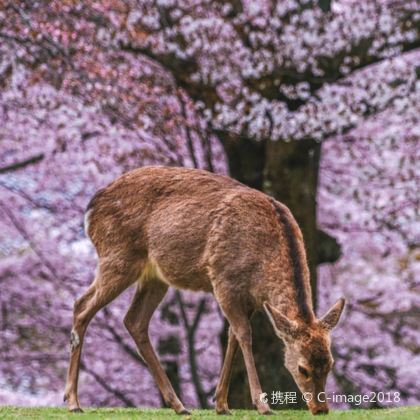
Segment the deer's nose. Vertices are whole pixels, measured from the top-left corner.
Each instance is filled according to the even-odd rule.
[[[315,415],[324,414],[328,414],[329,410],[330,409],[326,406],[321,406],[317,407],[314,407],[312,410],[312,414]]]

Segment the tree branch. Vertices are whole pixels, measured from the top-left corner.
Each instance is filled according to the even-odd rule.
[[[110,386],[106,380],[105,380],[94,371],[91,369],[87,367],[85,363],[81,362],[80,365],[81,369],[88,373],[89,374],[107,391],[112,394],[119,399],[128,407],[136,407],[135,403],[128,398],[121,392],[117,390]]]
[[[116,342],[120,345],[123,350],[137,362],[138,362],[143,366],[147,366],[143,359],[139,354],[138,352],[124,342],[122,336],[117,333],[114,328],[111,327],[108,322],[103,322],[101,326],[111,333],[111,334]],[[109,319],[110,315],[108,308],[104,308],[103,311],[106,317]]]
[[[204,313],[206,302],[206,298],[201,299],[195,316],[192,324],[189,323],[181,293],[176,290],[176,297],[180,310],[184,326],[187,332],[188,352],[189,360],[190,364],[192,381],[196,390],[198,399],[202,408],[208,408],[207,395],[203,388],[199,377],[194,342],[196,330],[202,315]]]
[[[44,157],[45,157],[43,153],[36,155],[22,161],[11,164],[0,168],[0,174],[4,174],[3,173],[16,171],[20,169],[22,169],[28,166],[36,163],[44,159]]]

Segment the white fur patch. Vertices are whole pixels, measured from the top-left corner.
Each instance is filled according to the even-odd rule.
[[[87,211],[84,216],[84,228],[86,236],[90,237],[89,236],[89,225],[90,223],[89,218],[92,211],[92,209],[91,209]]]
[[[72,352],[80,343],[80,339],[79,336],[76,331],[72,330],[71,333],[70,342]]]
[[[168,284],[169,284],[165,277],[164,276],[161,270],[156,261],[153,262],[154,266],[155,272],[157,276],[159,279],[160,280]]]
[[[165,279],[165,278],[160,268],[157,263],[154,259],[150,259],[147,263],[140,279],[140,284],[144,281],[151,280],[155,278],[156,278],[165,283],[169,285],[171,284]]]

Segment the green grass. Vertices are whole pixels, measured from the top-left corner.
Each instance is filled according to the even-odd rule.
[[[32,418],[47,419],[65,419],[80,420],[103,419],[138,419],[142,420],[157,419],[165,419],[182,420],[195,419],[199,420],[222,419],[238,419],[251,420],[256,419],[263,420],[279,418],[284,419],[313,419],[317,418],[334,419],[375,419],[379,420],[386,419],[392,420],[407,419],[420,419],[420,407],[406,407],[393,409],[357,410],[340,411],[336,410],[331,411],[328,417],[314,417],[308,411],[300,410],[287,410],[277,411],[275,415],[270,417],[257,415],[256,411],[248,410],[232,410],[232,416],[217,416],[213,410],[193,410],[191,416],[179,416],[169,409],[132,409],[110,408],[95,408],[85,409],[85,413],[68,413],[66,409],[62,408],[21,408],[5,406],[0,408],[0,419]]]

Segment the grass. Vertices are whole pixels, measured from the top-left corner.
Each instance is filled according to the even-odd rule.
[[[147,409],[95,408],[85,409],[85,413],[69,413],[65,408],[26,408],[6,406],[0,408],[0,419],[32,418],[47,419],[69,419],[73,420],[112,419],[141,419],[139,420],[160,419],[186,420],[190,419],[205,420],[215,419],[219,420],[224,419],[265,420],[273,418],[290,419],[314,419],[320,417],[315,417],[305,410],[289,410],[275,411],[276,415],[268,417],[258,415],[256,411],[248,410],[232,410],[232,416],[217,416],[213,410],[193,410],[191,416],[179,416],[169,409]],[[331,412],[327,417],[322,416],[321,418],[332,419],[364,419],[368,420],[373,419],[381,420],[386,419],[392,420],[407,419],[420,419],[420,406],[414,407],[406,407],[390,409],[353,410],[343,411],[336,410]]]

